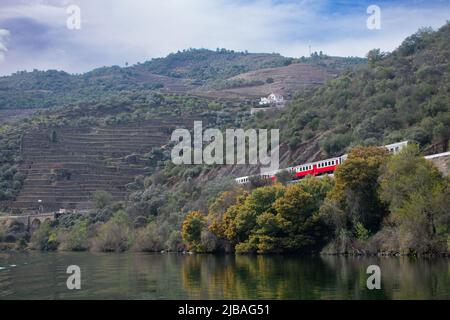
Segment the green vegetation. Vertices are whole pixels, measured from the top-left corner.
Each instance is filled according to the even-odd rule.
[[[8,126],[0,126],[0,202],[13,199],[21,189],[25,176],[17,170],[22,160],[20,153],[20,146],[22,134],[19,129]]]
[[[226,89],[240,88],[244,87],[259,86],[264,84],[264,81],[258,80],[249,80],[243,79],[237,78],[239,79],[230,79],[222,81],[217,82],[214,84],[214,88],[219,90]]]
[[[180,78],[186,78],[202,80],[219,79],[224,79],[246,72],[253,70],[288,65],[292,62],[292,58],[285,58],[278,54],[259,54],[243,52],[236,52],[232,50],[220,49],[219,48],[215,51],[204,49],[193,49],[185,50],[170,54],[164,58],[153,59],[140,65],[152,73]]]
[[[432,253],[436,254],[444,252],[450,249],[450,211],[450,190],[449,179],[442,177],[441,173],[431,163],[420,157],[417,147],[412,146],[400,154],[395,156],[386,163],[379,179],[380,185],[380,199],[389,204],[390,215],[387,225],[394,229],[400,249],[404,253],[410,251],[414,253]],[[384,232],[380,232],[381,243],[388,248],[390,239],[383,239]]]
[[[358,145],[380,145],[404,140],[415,141],[423,148],[441,152],[447,149],[450,136],[450,85],[450,71],[449,64],[450,46],[448,40],[450,36],[450,22],[436,31],[422,29],[406,39],[398,49],[391,53],[382,53],[378,50],[373,50],[368,54],[369,64],[359,65],[356,69],[348,71],[320,87],[298,93],[285,111],[276,118],[272,116],[256,120],[247,127],[282,128],[281,138],[293,151],[312,137],[320,137],[320,147],[329,156],[343,154],[347,148]]]
[[[449,250],[448,244],[450,237],[450,216],[448,210],[450,203],[450,179],[442,176],[436,168],[419,154],[417,146],[412,145],[391,158],[384,149],[373,147],[358,147],[351,151],[346,162],[337,169],[334,181],[327,178],[306,178],[298,183],[285,186],[277,184],[257,188],[250,192],[246,192],[240,188],[221,194],[210,207],[207,216],[197,212],[190,213],[183,224],[183,238],[191,250],[199,251],[234,250],[238,252],[256,252],[261,253],[286,252],[309,253],[321,251],[325,246],[325,252],[352,254],[394,253],[427,255],[446,254]],[[209,232],[217,238],[215,247],[206,249],[202,235]]]

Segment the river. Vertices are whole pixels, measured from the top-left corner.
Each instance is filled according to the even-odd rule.
[[[450,259],[413,259],[405,257],[346,257],[326,256],[310,257],[273,255],[267,256],[225,255],[203,255],[144,253],[45,253],[37,252],[11,253],[1,252],[0,257],[0,299],[450,299]],[[66,285],[67,277],[66,270],[69,265],[78,265],[81,271],[81,290],[68,290]],[[381,289],[369,290],[366,285],[367,277],[366,270],[369,265],[379,265],[381,272]]]

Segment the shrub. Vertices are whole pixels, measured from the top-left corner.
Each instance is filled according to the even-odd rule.
[[[63,250],[74,251],[81,251],[88,250],[90,246],[89,245],[88,232],[89,224],[87,220],[78,220],[71,229],[67,230],[68,229],[61,229],[58,236],[58,239],[60,243],[59,249]]]
[[[31,246],[36,249],[44,251],[51,251],[56,250],[58,246],[57,235],[57,231],[51,227],[50,222],[45,222],[32,234],[31,241]]]
[[[161,251],[163,248],[161,239],[157,233],[157,227],[155,222],[151,222],[145,227],[141,228],[136,231],[136,235],[133,247],[133,250],[140,251],[148,252],[152,252]]]
[[[94,242],[94,246],[97,250],[109,252],[119,252],[127,250],[130,246],[132,242],[131,222],[129,218],[124,211],[120,210],[121,211],[116,212],[112,218],[108,222],[101,226],[98,234]]]

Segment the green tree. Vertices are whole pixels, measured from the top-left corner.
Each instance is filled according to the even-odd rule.
[[[438,169],[430,162],[426,160],[420,155],[418,146],[410,145],[388,161],[383,168],[383,173],[380,177],[380,197],[389,204],[389,208],[391,212],[390,220],[398,229],[400,237],[400,249],[404,252],[415,252],[425,254],[434,253],[441,253],[446,251],[450,228],[450,190],[449,179],[442,176]]]
[[[52,228],[50,222],[43,222],[40,226],[32,235],[31,239],[31,243],[34,248],[45,251],[51,251],[56,250],[59,244],[57,240],[57,235],[56,230]]]
[[[113,199],[111,194],[105,191],[95,191],[92,196],[92,198],[95,208],[99,209],[103,209],[110,204],[111,204],[112,200]]]
[[[377,232],[380,228],[384,217],[387,215],[388,211],[384,202],[380,198],[378,192],[379,185],[378,180],[382,166],[386,161],[388,153],[384,148],[372,147],[357,147],[351,150],[346,161],[335,170],[335,184],[332,190],[328,195],[321,209],[322,214],[333,227],[335,231],[336,240],[339,241],[339,234],[347,234],[348,230],[353,236],[357,237],[357,231],[356,227],[360,224],[371,233]]]
[[[59,249],[63,250],[78,251],[83,251],[89,249],[88,232],[89,226],[89,222],[86,220],[77,220],[70,230],[60,230],[60,234],[58,238],[62,236],[63,240],[60,241],[60,245]]]
[[[276,173],[276,181],[285,185],[296,178],[295,173],[291,172],[287,170],[282,170]]]

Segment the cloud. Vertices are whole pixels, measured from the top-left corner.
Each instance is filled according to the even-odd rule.
[[[320,0],[190,0],[127,0],[89,1],[29,0],[18,3],[8,0],[0,5],[0,27],[9,29],[15,37],[10,37],[7,67],[3,63],[0,75],[24,69],[63,69],[70,72],[84,72],[98,66],[140,62],[190,47],[214,49],[220,47],[242,51],[259,52],[277,52],[289,56],[309,55],[309,46],[315,51],[323,51],[328,54],[346,56],[364,56],[371,48],[379,48],[386,52],[396,48],[404,38],[423,26],[439,27],[445,23],[450,13],[450,8],[441,1],[377,1],[381,8],[382,29],[374,31],[366,29],[366,8],[372,2],[367,0],[355,2]],[[66,7],[71,4],[77,4],[81,10],[81,30],[68,30],[66,26]]]
[[[0,63],[4,61],[6,52],[8,51],[6,45],[6,41],[10,34],[9,30],[5,29],[0,29]]]

